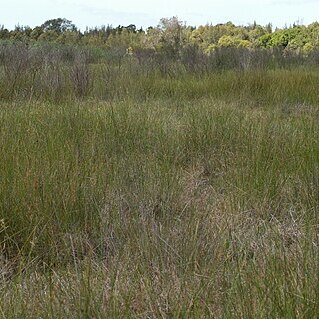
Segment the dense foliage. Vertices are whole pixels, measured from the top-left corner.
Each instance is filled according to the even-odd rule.
[[[173,57],[178,57],[182,49],[191,47],[198,49],[202,52],[209,53],[216,48],[224,47],[257,48],[279,48],[288,51],[299,51],[306,54],[313,50],[319,49],[319,23],[315,22],[307,26],[297,24],[281,29],[273,30],[272,25],[262,26],[256,23],[246,26],[237,26],[230,22],[222,24],[191,27],[180,21],[175,17],[162,19],[157,27],[150,27],[146,30],[138,29],[135,25],[111,27],[110,25],[86,29],[83,33],[69,20],[60,18],[49,20],[38,26],[32,28],[28,26],[16,26],[13,31],[0,26],[0,40],[19,40],[27,42],[50,42],[105,47],[129,50],[138,54],[141,50],[149,53],[155,51],[168,53]]]

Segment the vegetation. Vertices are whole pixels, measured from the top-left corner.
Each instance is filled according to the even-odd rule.
[[[57,19],[32,30],[24,41],[2,41],[0,50],[0,318],[290,318],[317,318],[319,311],[319,246],[318,229],[319,189],[319,78],[317,52],[289,52],[283,48],[263,49],[229,45],[238,34],[225,35],[224,28],[233,28],[230,24],[204,27],[218,45],[210,48],[199,41],[200,30],[174,24],[177,20],[162,20],[161,26],[144,32],[132,26],[115,31],[109,28],[89,30],[82,35],[70,21]],[[270,33],[272,41],[256,32],[255,40],[267,46],[284,41],[284,30]],[[61,38],[76,39],[75,34],[86,45],[59,42]],[[242,30],[257,30],[259,26],[252,26]],[[295,26],[292,30],[310,28]],[[42,41],[42,34],[51,36]],[[37,41],[31,41],[37,31]]]
[[[217,48],[225,47],[248,48],[277,48],[299,53],[306,54],[319,49],[319,23],[315,22],[307,26],[296,23],[289,27],[273,29],[271,24],[264,26],[259,25],[255,22],[247,26],[236,26],[231,22],[214,25],[207,25],[196,27],[188,26],[176,17],[162,18],[157,27],[150,27],[146,30],[138,29],[135,25],[112,27],[112,25],[90,28],[82,32],[69,20],[60,18],[48,20],[41,25],[33,28],[26,26],[16,26],[14,30],[8,30],[4,25],[0,26],[0,40],[18,40],[28,43],[45,42],[86,46],[97,46],[103,48],[127,48],[136,53],[142,50],[154,52],[169,52],[171,56],[177,57],[181,50],[190,46],[195,47],[207,55]]]

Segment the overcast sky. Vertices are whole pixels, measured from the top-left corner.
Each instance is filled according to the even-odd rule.
[[[176,16],[181,20],[192,26],[209,23],[216,24],[231,21],[237,24],[245,25],[255,22],[264,25],[270,22],[275,26],[282,27],[298,21],[306,25],[319,19],[319,0],[194,0],[133,0],[89,0],[11,0],[7,1],[3,0],[0,6],[0,24],[11,29],[18,24],[24,26],[28,25],[32,27],[42,24],[46,20],[59,17],[69,19],[80,28],[84,30],[86,26],[92,27],[110,24],[114,26],[121,25],[135,24],[139,27],[156,26],[161,18]]]

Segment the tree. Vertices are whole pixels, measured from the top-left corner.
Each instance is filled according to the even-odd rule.
[[[158,26],[158,30],[160,31],[160,36],[159,40],[161,48],[164,54],[173,59],[177,59],[185,39],[183,32],[186,28],[181,21],[180,22],[176,16],[171,18],[162,18]]]
[[[32,31],[32,29],[28,26],[21,26],[17,25],[14,30],[10,32],[10,39],[15,40],[24,41],[28,41],[29,38]]]
[[[30,38],[34,40],[38,40],[39,38],[43,33],[43,29],[39,26],[38,26],[36,27],[35,27],[32,31],[30,35]]]
[[[1,27],[0,25],[0,39],[8,39],[9,37],[9,30],[7,29],[2,25]]]
[[[226,35],[224,35],[219,39],[218,44],[219,47],[237,47],[239,42],[240,41],[236,38],[232,36]]]
[[[81,33],[76,31],[68,31],[61,33],[56,40],[56,42],[63,44],[76,44],[80,41],[81,37]]]
[[[41,25],[41,27],[45,33],[46,32],[49,31],[53,31],[59,34],[60,34],[67,31],[77,31],[77,29],[76,27],[71,21],[64,18],[56,18],[58,19],[54,19],[48,20]]]
[[[290,42],[291,42],[298,36],[301,31],[301,27],[298,26],[298,27],[283,29],[284,30],[279,30],[273,33],[271,37],[270,42],[271,47],[275,47],[286,48]]]
[[[56,41],[56,40],[59,36],[59,33],[58,32],[53,30],[48,30],[50,31],[47,31],[41,34],[38,38],[39,41],[51,42]]]

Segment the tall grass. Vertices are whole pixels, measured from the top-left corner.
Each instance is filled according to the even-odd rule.
[[[258,104],[277,104],[287,98],[287,103],[317,103],[316,86],[318,82],[318,63],[310,53],[308,57],[299,55],[291,57],[278,50],[271,51],[267,50],[226,49],[219,49],[210,55],[198,56],[186,52],[179,60],[172,60],[168,57],[155,55],[141,59],[137,52],[132,55],[119,52],[120,58],[116,54],[117,50],[96,51],[88,47],[74,47],[43,44],[37,45],[28,45],[21,43],[0,43],[0,98],[6,101],[17,101],[63,103],[85,98],[109,101],[131,99],[142,101],[152,98],[196,99],[205,97],[218,99],[228,97],[229,101],[243,99]]]
[[[313,105],[282,105],[259,108],[241,102],[228,103],[207,98],[194,102],[154,99],[147,102],[126,101],[114,103],[88,102],[61,105],[39,104],[3,105],[1,110],[0,169],[2,268],[1,312],[3,317],[151,317],[292,318],[315,318],[318,312],[318,242],[317,233],[319,146],[318,108]]]
[[[297,68],[291,70],[227,71],[203,75],[183,73],[168,77],[154,71],[146,74],[127,69],[125,65],[114,68],[108,65],[89,64],[85,56],[81,55],[70,64],[47,64],[47,77],[54,82],[42,82],[42,91],[34,84],[32,93],[22,89],[31,84],[21,78],[15,85],[14,96],[8,96],[0,105],[0,316],[4,318],[317,318],[319,311],[318,207],[319,143],[318,75],[315,71]]]

